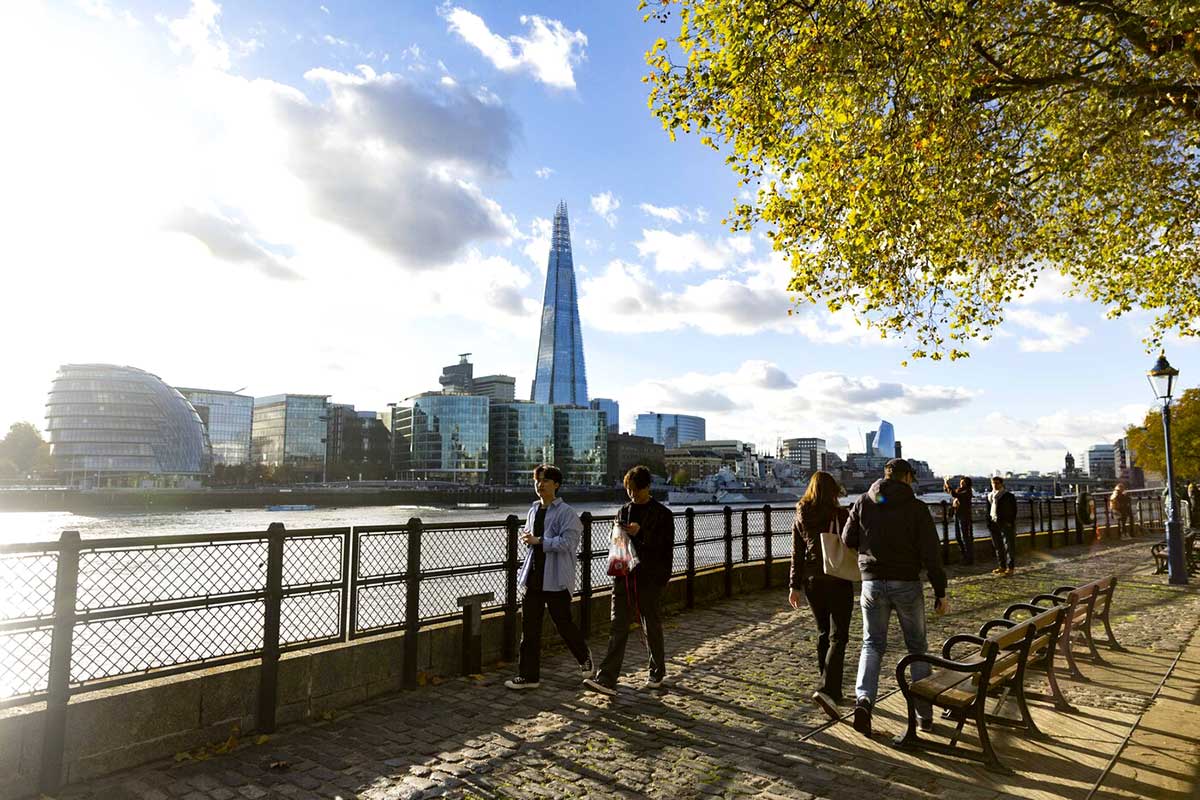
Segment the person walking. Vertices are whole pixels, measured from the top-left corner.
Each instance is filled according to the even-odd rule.
[[[557,495],[562,483],[562,473],[555,465],[541,464],[533,472],[533,482],[538,499],[531,505],[521,537],[529,551],[518,575],[518,585],[525,589],[522,605],[522,637],[519,649],[517,676],[504,682],[507,688],[515,690],[535,689],[540,685],[540,658],[544,611],[548,610],[552,621],[585,676],[590,675],[593,668],[591,654],[582,633],[571,618],[571,597],[577,580],[577,554],[583,529],[578,514]]]
[[[853,505],[843,531],[843,541],[849,547],[856,548],[863,580],[860,599],[863,621],[863,643],[858,666],[853,728],[869,738],[872,733],[872,713],[877,694],[880,669],[886,651],[891,612],[896,612],[908,654],[926,653],[925,601],[920,575],[923,568],[935,594],[935,612],[940,615],[949,610],[946,594],[946,575],[942,566],[936,529],[928,508],[915,496],[912,486],[915,471],[905,459],[891,459],[885,466],[883,479],[877,481]],[[916,709],[921,731],[931,731],[933,724],[931,704],[926,701],[918,701]],[[931,670],[927,663],[919,662],[912,666],[913,682],[928,676]]]
[[[1194,530],[1200,528],[1200,487],[1194,482],[1187,484],[1187,501],[1189,512],[1189,527]]]
[[[824,573],[821,534],[830,531],[832,525],[839,535],[849,515],[848,510],[841,507],[838,499],[842,494],[841,488],[830,473],[818,470],[812,475],[805,493],[797,504],[792,530],[792,551],[789,581],[789,603],[793,609],[799,609],[802,595],[807,601],[819,630],[817,651],[820,680],[812,699],[829,717],[838,718],[838,706],[843,700],[842,683],[845,652],[848,641],[854,591],[852,581]]]
[[[597,671],[583,682],[587,689],[611,696],[615,695],[630,629],[631,618],[640,622],[649,652],[649,676],[642,688],[660,689],[666,678],[665,648],[660,605],[662,592],[671,577],[674,543],[674,517],[671,511],[650,496],[651,474],[647,467],[638,464],[625,474],[623,481],[629,500],[618,513],[618,523],[630,538],[638,562],[629,576],[614,576],[611,600],[610,634],[606,654]]]
[[[957,488],[952,488],[948,478],[944,478],[944,490],[951,495],[955,524],[955,534],[961,557],[962,563],[966,565],[973,565],[974,558],[973,511],[972,507],[973,493],[973,483],[970,477],[963,476],[960,480]]]
[[[1118,541],[1125,533],[1132,539],[1134,536],[1134,520],[1132,500],[1123,482],[1118,482],[1109,498],[1109,507],[1117,517],[1118,525]]]
[[[992,491],[988,493],[989,515],[988,525],[998,565],[992,574],[1010,576],[1015,572],[1017,502],[1014,495],[1006,489],[1004,479],[995,475],[991,479]]]

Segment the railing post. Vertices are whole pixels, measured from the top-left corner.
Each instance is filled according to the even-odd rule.
[[[356,612],[356,584],[357,570],[356,536],[355,531],[352,526],[347,531],[343,545],[341,590],[343,594],[343,600],[341,612],[341,641],[348,642],[352,637]]]
[[[501,659],[507,661],[512,661],[515,656],[515,644],[517,632],[518,591],[517,582],[518,572],[517,555],[518,551],[519,517],[510,514],[505,519],[506,543],[505,570],[505,594],[501,649]]]
[[[68,704],[70,696],[70,679],[78,579],[80,536],[77,531],[65,531],[60,535],[56,572],[54,618],[49,664],[48,687],[39,780],[39,791],[44,794],[55,793],[62,784]]]
[[[772,579],[772,566],[773,562],[772,545],[772,527],[771,506],[767,504],[763,506],[764,518],[764,589],[771,589]]]
[[[1105,537],[1108,538],[1111,536],[1111,519],[1110,496],[1106,496],[1103,504],[1105,516]]]
[[[1031,550],[1036,549],[1036,534],[1038,530],[1038,524],[1037,503],[1034,498],[1029,498],[1030,522],[1030,536]]]
[[[689,609],[694,607],[695,554],[695,538],[694,519],[695,513],[693,508],[689,507],[684,510],[686,523],[685,536],[686,558],[685,587],[685,607]]]
[[[724,593],[726,598],[732,597],[733,555],[733,545],[732,524],[733,510],[728,504],[724,509],[724,530],[723,534],[724,544]]]
[[[1068,506],[1068,502],[1065,496],[1062,499],[1063,517],[1063,544],[1066,545],[1070,544],[1070,532]]]
[[[402,670],[402,684],[404,688],[413,688],[417,685],[418,659],[418,638],[421,625],[420,614],[421,546],[423,524],[419,518],[410,518],[407,527],[408,532],[406,576],[405,633]]]
[[[591,513],[585,511],[580,515],[583,529],[580,553],[581,568],[580,583],[580,629],[585,639],[590,635],[592,588],[592,565],[593,561],[592,538],[593,519]]]
[[[1053,529],[1053,507],[1051,499],[1046,499],[1044,505],[1046,512],[1046,521],[1047,543],[1049,548],[1054,548]]]
[[[749,560],[749,539],[748,510],[742,508],[741,515],[741,563],[747,563]]]
[[[946,500],[940,501],[942,521],[942,558],[943,564],[949,563],[949,516],[948,512],[949,506]]]
[[[286,533],[284,523],[271,523],[268,528],[268,549],[265,594],[264,626],[256,724],[256,731],[270,733],[275,730],[278,680],[278,666],[280,650],[280,621],[282,597],[282,577],[284,544]]]

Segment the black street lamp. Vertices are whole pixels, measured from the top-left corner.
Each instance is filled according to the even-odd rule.
[[[1174,584],[1188,584],[1188,577],[1184,555],[1184,544],[1181,525],[1178,516],[1171,450],[1170,417],[1170,405],[1174,387],[1179,371],[1170,365],[1164,354],[1161,354],[1147,375],[1155,396],[1161,403],[1165,443],[1166,478],[1168,492],[1168,503],[1166,529],[1169,583]]]

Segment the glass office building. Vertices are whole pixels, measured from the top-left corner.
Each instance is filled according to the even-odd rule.
[[[483,483],[488,475],[489,457],[489,397],[458,394],[426,393],[409,398],[394,410],[392,431],[397,474],[402,479],[471,483]]]
[[[587,408],[555,406],[553,410],[554,416],[554,463],[563,471],[565,486],[595,486],[604,485],[607,471],[607,428],[604,415],[599,411]]]
[[[651,438],[655,443],[663,445],[666,449],[672,449],[697,441],[706,440],[706,423],[703,417],[681,414],[645,413],[636,416],[634,434]]]
[[[587,407],[588,403],[586,375],[575,277],[573,267],[568,216],[565,202],[560,202],[554,216],[551,248],[549,256],[536,367],[531,396],[533,402]]]
[[[489,482],[495,485],[516,486],[529,486],[534,468],[543,463],[555,463],[555,415],[553,406],[528,402],[499,403],[492,400],[489,410]]]
[[[604,398],[594,398],[589,403],[589,408],[604,412],[606,416],[608,432],[614,434],[619,433],[619,404],[615,400]]]
[[[178,387],[178,391],[190,402],[199,415],[206,429],[211,445],[214,466],[238,466],[250,463],[254,398],[226,391]]]
[[[256,398],[254,403],[252,439],[252,457],[254,462],[273,468],[284,467],[296,471],[295,480],[320,480],[325,466],[328,408],[327,395],[282,394]]]
[[[156,376],[136,368],[102,364],[73,364],[60,367],[47,399],[46,412],[53,462],[61,480],[71,485],[92,487],[193,486],[212,472],[212,450],[199,414],[182,394]]]
[[[895,457],[895,434],[893,425],[887,421],[881,420],[880,424],[877,430],[874,442],[874,454],[883,457],[890,459]]]

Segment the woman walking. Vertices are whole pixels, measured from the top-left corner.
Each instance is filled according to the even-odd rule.
[[[789,603],[795,610],[800,607],[801,591],[813,614],[819,633],[817,652],[821,680],[811,699],[830,716],[836,719],[839,714],[837,706],[843,701],[842,682],[844,656],[848,641],[854,591],[851,581],[824,574],[821,534],[833,530],[839,537],[849,513],[839,505],[842,489],[828,472],[817,471],[813,475],[803,496],[797,505],[792,531],[793,546],[789,582]]]

